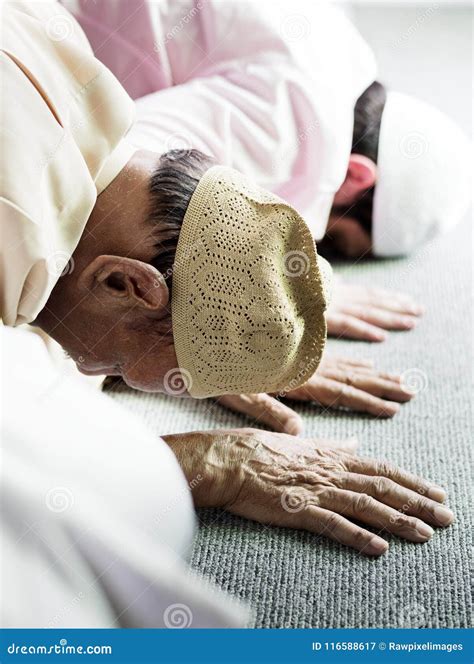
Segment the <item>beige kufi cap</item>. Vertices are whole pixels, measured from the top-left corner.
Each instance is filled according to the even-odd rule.
[[[275,195],[259,187],[240,173],[227,167],[214,166],[203,175],[191,199],[183,221],[173,269],[172,314],[174,343],[180,370],[189,393],[200,398],[231,393],[283,392],[304,383],[314,372],[319,364],[326,339],[325,311],[328,299],[328,286],[331,269],[317,254],[313,238],[304,220],[292,207]]]

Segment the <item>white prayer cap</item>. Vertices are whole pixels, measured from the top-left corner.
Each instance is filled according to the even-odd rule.
[[[470,199],[470,141],[453,121],[437,109],[415,98],[396,92],[388,92],[381,122],[378,157],[378,178],[374,195],[373,218],[373,252],[379,256],[395,256],[409,253],[436,236],[453,228],[465,213]]]

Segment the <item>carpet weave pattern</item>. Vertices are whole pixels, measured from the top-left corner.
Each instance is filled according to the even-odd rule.
[[[227,592],[251,603],[256,627],[469,627],[472,604],[469,592],[471,457],[472,425],[472,313],[471,224],[466,222],[455,234],[433,243],[411,259],[361,263],[338,269],[346,279],[408,292],[428,309],[415,331],[390,334],[389,340],[382,344],[330,341],[330,349],[340,355],[373,359],[383,369],[407,371],[407,380],[419,387],[419,394],[392,420],[376,420],[365,416],[324,411],[310,405],[294,405],[305,419],[305,435],[339,438],[358,436],[361,454],[388,459],[445,487],[448,492],[448,504],[456,513],[456,524],[445,530],[438,530],[427,545],[415,545],[391,536],[389,553],[374,561],[336,544],[306,532],[269,528],[214,510],[200,511],[200,526],[191,557],[192,567],[220,585]],[[249,420],[224,410],[212,402],[174,399],[119,388],[110,395],[143,417],[157,433],[249,425]]]

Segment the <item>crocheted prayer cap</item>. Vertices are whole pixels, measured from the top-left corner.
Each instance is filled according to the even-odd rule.
[[[173,270],[172,319],[175,350],[185,386],[192,396],[201,398],[226,394],[269,392],[285,392],[304,383],[318,367],[326,340],[325,310],[327,305],[330,266],[317,255],[313,238],[304,220],[291,206],[272,193],[261,188],[236,170],[215,165],[202,176],[187,208],[180,233]]]

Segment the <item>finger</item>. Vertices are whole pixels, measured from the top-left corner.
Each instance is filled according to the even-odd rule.
[[[344,365],[342,364],[340,368],[345,369],[356,369],[358,374],[362,374],[370,376],[382,378],[385,380],[399,384],[402,382],[402,376],[398,374],[383,372],[373,368],[363,367],[351,367],[348,365]],[[322,373],[325,374],[325,367],[322,367]]]
[[[295,398],[305,400],[312,400],[326,407],[343,407],[360,412],[364,412],[379,417],[391,417],[398,413],[400,407],[398,403],[391,401],[387,401],[373,395],[341,382],[320,376],[317,381],[313,380],[297,389],[291,393],[291,398]]]
[[[346,473],[338,481],[339,488],[366,494],[389,506],[406,514],[417,517],[435,526],[442,527],[452,524],[455,515],[447,508],[417,492],[406,488],[385,477],[375,477],[354,473]]]
[[[379,328],[366,322],[346,314],[328,314],[326,319],[328,334],[334,337],[377,342],[384,341],[387,336],[385,332]]]
[[[217,399],[217,402],[236,412],[242,413],[278,432],[296,435],[302,431],[303,427],[303,423],[301,417],[294,411],[283,403],[265,393],[260,394],[240,395],[225,395]]]
[[[375,364],[372,360],[351,358],[335,356],[330,356],[325,360],[323,359],[322,365],[328,364],[330,366],[337,366],[352,367],[360,369],[366,369],[371,370]]]
[[[409,296],[396,292],[391,292],[386,290],[380,289],[377,293],[369,292],[368,303],[374,306],[398,313],[416,316],[421,316],[424,312],[424,308],[414,301],[415,300]]]
[[[409,472],[399,468],[385,461],[371,459],[366,457],[357,457],[348,455],[345,459],[345,466],[348,471],[370,476],[379,476],[388,478],[403,486],[438,502],[444,502],[446,495],[445,491],[437,485],[421,478]]]
[[[323,507],[334,510],[343,515],[357,520],[377,528],[381,528],[398,536],[413,542],[425,542],[429,540],[434,532],[430,526],[417,517],[405,515],[394,509],[381,503],[369,495],[348,490],[330,489],[320,496],[320,500]]]
[[[318,507],[310,506],[305,509],[301,516],[302,523],[302,527],[309,531],[329,538],[344,545],[348,546],[368,555],[380,555],[384,553],[388,550],[388,543],[382,538],[354,524],[339,514],[329,510]]]
[[[350,385],[358,389],[383,399],[399,402],[407,402],[413,398],[414,393],[404,388],[402,384],[388,379],[382,378],[377,375],[361,374],[357,371],[346,371],[328,370],[323,372],[325,377]]]
[[[415,301],[411,296],[404,293],[389,290],[381,288],[369,288],[362,286],[357,288],[357,292],[355,292],[353,297],[360,303],[364,303],[394,311],[418,316],[424,314],[424,308]]]
[[[318,374],[322,373],[324,376],[326,373],[326,369],[340,369],[345,370],[356,369],[358,373],[371,376],[376,376],[398,384],[403,380],[401,374],[390,373],[381,371],[373,367],[373,361],[370,365],[362,364],[364,365],[355,364],[351,364],[344,359],[343,359],[332,362],[322,363],[318,369]]]
[[[355,317],[368,323],[387,330],[408,330],[414,328],[417,322],[417,317],[398,313],[392,311],[388,311],[380,307],[363,305],[363,306],[348,305],[344,309],[345,313]]]

